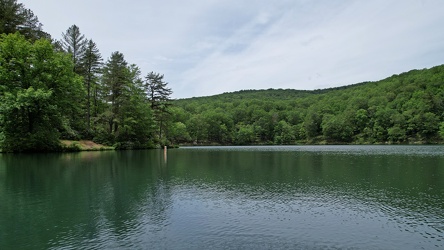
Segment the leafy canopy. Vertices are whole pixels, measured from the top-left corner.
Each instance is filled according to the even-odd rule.
[[[66,130],[70,130],[70,116],[79,111],[76,102],[83,95],[84,91],[81,80],[72,70],[72,62],[66,54],[56,52],[48,40],[38,40],[33,44],[20,34],[1,35],[0,42],[0,127],[2,132],[0,147],[5,151],[47,151],[57,149],[59,145],[59,135]]]

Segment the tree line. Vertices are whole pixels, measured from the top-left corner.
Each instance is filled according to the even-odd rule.
[[[169,118],[169,107],[171,91],[162,74],[151,72],[143,77],[139,67],[126,61],[123,54],[116,50],[104,63],[96,43],[91,39],[87,39],[74,24],[64,32],[61,40],[55,40],[42,30],[42,25],[33,12],[14,0],[0,0],[0,9],[0,149],[5,152],[24,152],[61,150],[60,138],[74,140],[87,139],[107,145],[114,145],[117,149],[148,148],[153,147],[157,144],[165,144],[165,120]]]
[[[143,76],[139,67],[126,61],[123,54],[116,51],[104,62],[96,43],[91,39],[87,39],[78,26],[73,25],[63,32],[61,40],[56,40],[42,30],[42,25],[33,12],[14,0],[0,0],[0,123],[0,149],[5,152],[24,152],[61,150],[60,139],[80,140],[86,139],[121,149],[149,148],[161,145],[182,144],[207,145],[318,144],[442,143],[444,135],[444,65],[429,69],[415,70],[375,82],[367,82],[336,88],[308,91],[274,89],[264,90],[248,90],[206,97],[170,100],[172,92],[162,74],[151,72]]]
[[[208,97],[183,99],[174,102],[171,138],[174,143],[198,144],[246,145],[257,144],[336,144],[441,143],[444,137],[444,65],[429,69],[415,70],[375,82],[368,82],[337,88],[309,91],[285,90],[279,89],[241,91]]]

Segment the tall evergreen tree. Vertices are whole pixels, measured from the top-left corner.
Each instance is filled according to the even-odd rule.
[[[66,33],[62,33],[62,40],[60,43],[65,52],[72,54],[72,59],[74,63],[74,71],[79,74],[82,73],[81,60],[85,53],[86,49],[87,41],[84,35],[80,33],[79,26],[73,25],[67,29]]]
[[[151,141],[154,123],[151,108],[150,110],[150,105],[146,100],[143,89],[143,83],[140,77],[141,73],[139,68],[133,64],[128,67],[130,81],[127,87],[129,94],[123,101],[121,107],[120,126],[121,128],[117,135],[117,144],[118,148],[144,148],[148,147]]]
[[[119,126],[119,119],[122,104],[128,96],[128,87],[130,80],[130,75],[128,69],[128,64],[125,60],[123,54],[119,52],[113,52],[111,56],[106,63],[103,69],[103,73],[102,84],[104,89],[104,93],[106,102],[110,104],[110,111],[107,118],[109,126],[109,133],[114,134],[118,132]]]
[[[0,0],[0,32],[5,34],[14,33],[18,30],[18,28],[25,20],[24,16],[22,15],[23,9],[23,4],[17,3],[17,1],[15,0]]]
[[[51,39],[51,37],[48,33],[44,32],[42,28],[44,26],[39,22],[38,18],[31,10],[27,9],[23,9],[23,14],[25,18],[24,22],[19,27],[19,32],[32,40],[36,40],[42,38]]]
[[[169,102],[170,100],[170,96],[172,93],[172,89],[167,87],[168,83],[164,82],[163,77],[164,79],[164,75],[160,75],[159,73],[150,72],[145,78],[144,88],[147,95],[149,101],[153,110],[157,109],[163,102]]]
[[[166,83],[163,79],[165,76],[157,73],[151,72],[145,77],[144,89],[151,106],[152,111],[153,110],[155,118],[158,124],[159,134],[159,139],[162,139],[163,135],[163,131],[165,131],[166,125],[170,114],[167,108],[171,105],[170,100],[171,102],[170,96],[172,93],[172,89],[167,87],[168,83]]]
[[[85,52],[82,57],[80,63],[84,71],[84,79],[85,87],[87,91],[86,104],[86,116],[87,130],[90,131],[91,129],[91,103],[93,108],[92,112],[95,117],[98,113],[98,87],[99,76],[101,72],[102,60],[99,50],[93,40],[87,40]]]
[[[23,4],[19,3],[15,0],[0,0],[0,33],[7,34],[18,32],[25,36],[27,39],[36,40],[42,38],[46,38],[50,39],[50,35],[46,33],[42,30],[42,25],[34,14],[31,10],[25,8]]]
[[[99,140],[113,144],[118,148],[122,149],[135,148],[146,148],[152,146],[152,137],[154,126],[153,116],[150,106],[145,96],[140,70],[136,65],[128,65],[122,53],[118,52],[114,52],[105,64],[103,68],[101,92],[104,99],[104,105],[107,107],[100,113],[98,117],[100,124],[97,128]]]

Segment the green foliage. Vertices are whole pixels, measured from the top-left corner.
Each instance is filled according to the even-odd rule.
[[[235,133],[234,139],[234,143],[238,145],[248,145],[254,143],[256,138],[255,133],[254,126],[252,125],[247,125],[239,124],[236,132]]]
[[[191,138],[187,130],[187,126],[184,123],[180,122],[177,122],[173,123],[169,132],[169,137],[173,144],[174,143],[180,143],[187,142],[191,140]]]
[[[114,143],[117,149],[125,149],[146,148],[152,146],[152,134],[154,130],[153,112],[149,103],[146,98],[140,76],[140,71],[138,67],[134,65],[128,65],[122,53],[114,52],[106,63],[103,70],[102,85],[102,94],[104,105],[104,109],[100,112],[95,120],[95,125],[96,135],[95,140],[109,145]]]
[[[103,72],[102,84],[104,91],[104,98],[106,102],[110,104],[108,107],[109,115],[107,121],[109,128],[109,133],[116,134],[119,130],[119,126],[124,119],[122,110],[122,106],[125,106],[126,102],[129,98],[129,86],[131,82],[128,66],[128,64],[125,60],[123,54],[119,52],[114,52],[109,59],[105,65]]]
[[[145,80],[143,84],[143,88],[145,92],[154,114],[154,118],[157,124],[158,136],[159,140],[163,140],[164,134],[168,134],[168,127],[171,116],[169,109],[171,105],[170,100],[170,95],[172,94],[172,90],[166,86],[169,84],[164,81],[164,75],[158,74],[159,73],[150,72],[145,78]]]
[[[23,4],[19,3],[15,0],[0,0],[0,34],[10,34],[18,32],[24,36],[28,39],[33,41],[37,40],[41,38],[50,38],[49,34],[43,32],[42,27],[43,26],[38,19],[31,10],[25,8]]]
[[[293,144],[295,139],[294,130],[290,124],[283,120],[279,121],[275,128],[274,134],[275,138],[274,142],[277,144]]]
[[[119,149],[143,148],[180,143],[238,145],[257,144],[334,143],[389,143],[444,142],[444,65],[422,70],[414,70],[376,82],[366,82],[353,85],[321,90],[305,91],[286,89],[247,90],[208,97],[193,98],[171,101],[172,91],[161,74],[151,72],[142,80],[139,67],[128,63],[121,52],[113,52],[104,66],[96,44],[84,36],[76,25],[72,25],[63,35],[63,40],[51,45],[49,40],[37,40],[41,38],[49,38],[34,14],[15,0],[2,0],[0,4],[0,37],[0,148],[4,151],[51,151],[60,149],[59,139],[92,139],[106,145],[114,145]]]
[[[346,119],[340,116],[336,116],[328,114],[323,117],[321,128],[322,126],[322,131],[324,138],[332,142],[350,142],[353,138],[353,130],[351,124],[347,123]]]
[[[69,145],[66,145],[62,147],[62,151],[67,152],[77,152],[82,150],[81,145],[77,142],[75,142]]]
[[[187,124],[187,130],[191,137],[191,142],[229,144],[270,144],[319,143],[394,143],[439,142],[444,138],[444,71],[444,66],[438,66],[430,69],[416,70],[387,78],[378,82],[367,82],[343,87],[311,91],[283,90],[249,90],[223,94],[214,96],[176,100],[173,104],[177,105],[172,117],[180,117],[180,121]],[[189,114],[188,119],[184,118],[184,112]],[[176,111],[182,115],[175,115]]]
[[[444,122],[441,122],[439,126],[439,134],[443,140],[444,138]]]
[[[191,139],[187,133],[185,123],[172,122],[170,108],[169,96],[172,92],[163,80],[163,75],[150,73],[148,77],[154,88],[153,95],[148,95],[138,67],[127,63],[122,53],[114,52],[104,66],[97,45],[82,34],[78,26],[72,24],[63,35],[63,39],[51,45],[50,40],[37,40],[41,37],[51,38],[41,30],[42,26],[32,12],[14,0],[0,1],[0,33],[4,33],[0,40],[0,149],[4,152],[52,151],[57,150],[77,150],[76,144],[69,147],[61,147],[60,139],[76,140],[91,139],[106,145],[115,145],[117,149],[149,148],[162,141],[187,141]],[[158,138],[154,136],[156,130],[160,130]]]
[[[395,125],[394,127],[389,128],[387,132],[388,138],[390,142],[401,143],[405,141],[406,137],[406,133],[405,129],[401,128],[399,125]]]
[[[121,122],[121,128],[117,135],[117,142],[121,144],[117,148],[133,149],[150,147],[150,142],[154,126],[152,111],[148,102],[145,101],[145,97],[142,88],[136,85],[131,85],[131,93],[127,105],[122,106],[123,118]]]
[[[83,90],[80,79],[72,71],[72,63],[64,54],[55,52],[49,41],[45,40],[39,40],[34,43],[29,42],[22,36],[18,34],[2,35],[0,42],[0,80],[1,84],[0,105],[0,122],[4,137],[0,143],[1,148],[5,151],[47,151],[59,149],[60,144],[58,140],[60,133],[64,131],[62,124],[64,120],[68,120],[78,112],[74,104],[81,94]],[[69,122],[66,126],[70,127]]]
[[[81,64],[87,49],[87,41],[84,35],[81,34],[78,26],[73,25],[67,29],[66,33],[62,33],[63,39],[59,42],[63,50],[71,55],[74,65],[74,72],[81,74],[83,70]]]
[[[196,143],[196,144],[204,141],[207,139],[207,135],[208,125],[205,121],[202,115],[198,114],[195,114],[190,117],[186,124],[187,126],[187,130],[191,138],[191,142]]]
[[[86,99],[86,125],[88,133],[92,132],[91,131],[91,116],[98,116],[99,90],[99,81],[101,72],[102,60],[99,50],[96,45],[92,40],[88,40],[86,44],[86,48],[82,58],[80,58],[80,64],[82,69],[85,87],[87,92]]]

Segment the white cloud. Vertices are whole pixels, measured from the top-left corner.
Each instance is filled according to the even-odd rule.
[[[436,0],[376,1],[297,1],[293,0],[267,1],[177,0],[155,1],[122,1],[86,0],[70,1],[44,0],[24,4],[32,9],[43,23],[45,29],[56,38],[72,24],[77,24],[83,33],[97,42],[105,59],[115,50],[121,51],[129,62],[140,66],[144,74],[153,71],[163,73],[173,89],[175,97],[186,97],[216,94],[244,89],[289,88],[300,89],[313,89],[344,85],[369,80],[376,80],[411,69],[429,67],[443,63],[444,49],[442,28],[444,24],[444,2]]]
[[[195,86],[195,94],[208,95],[243,89],[278,88],[313,89],[350,84],[368,80],[377,80],[413,68],[430,67],[443,61],[435,61],[431,64],[423,59],[423,55],[437,46],[442,47],[439,43],[444,38],[437,25],[443,26],[444,20],[438,12],[444,4],[436,2],[427,2],[423,5],[418,1],[403,2],[404,6],[399,6],[399,2],[375,1],[353,1],[346,5],[338,6],[329,6],[315,5],[301,10],[289,8],[280,19],[264,32],[250,41],[247,49],[234,55],[217,50],[184,74],[184,86]],[[239,28],[243,35],[249,29]]]

